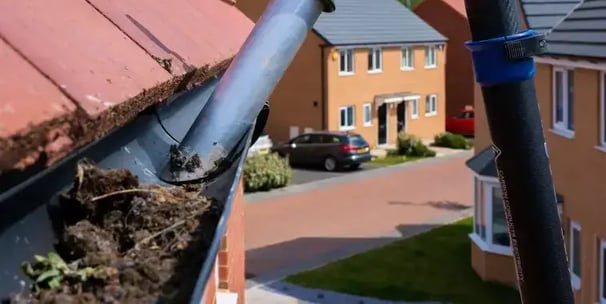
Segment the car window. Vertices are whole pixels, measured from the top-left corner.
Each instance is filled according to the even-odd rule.
[[[368,146],[368,144],[365,139],[358,135],[354,135],[356,136],[349,136],[349,140],[350,144],[351,144],[358,147],[367,146]]]
[[[322,143],[326,144],[330,144],[341,143],[341,139],[337,136],[331,135],[323,135],[322,138]]]
[[[322,143],[322,136],[320,135],[315,134],[310,136],[310,143],[313,144],[318,144]]]
[[[466,111],[461,113],[456,117],[460,119],[465,119],[474,118],[474,112],[468,111]]]
[[[293,140],[293,143],[297,144],[301,144],[310,143],[310,135],[305,135],[298,137]]]

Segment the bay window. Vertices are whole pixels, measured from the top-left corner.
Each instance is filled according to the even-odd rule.
[[[484,251],[506,255],[511,255],[512,253],[506,217],[501,188],[497,179],[492,177],[476,176],[474,182],[475,197],[474,206],[474,219],[473,232],[470,236],[473,241]]]

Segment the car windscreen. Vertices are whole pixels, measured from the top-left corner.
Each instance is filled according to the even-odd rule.
[[[359,147],[363,147],[368,146],[368,143],[361,136],[357,135],[353,136],[349,136],[349,143],[355,146]]]

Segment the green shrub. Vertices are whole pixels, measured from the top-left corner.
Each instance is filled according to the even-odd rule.
[[[407,156],[420,157],[435,157],[437,153],[433,150],[432,150],[426,145],[421,142],[418,142],[413,146],[411,150]]]
[[[277,188],[283,187],[289,184],[292,176],[292,171],[289,164],[288,159],[280,157],[277,153],[269,153],[265,154],[253,155],[246,159],[243,169],[244,192],[266,191]]]
[[[399,132],[397,139],[397,148],[398,154],[403,155],[417,157],[434,157],[436,154],[436,152],[430,149],[417,137],[413,135],[408,134],[404,132]]]
[[[455,134],[447,132],[442,133],[438,134],[434,137],[434,145],[436,146],[449,148],[456,149],[468,149],[472,147],[465,137],[459,134]]]
[[[402,131],[398,133],[397,142],[397,148],[398,154],[403,155],[408,155],[411,153],[414,146],[418,145],[418,143],[422,143],[420,139],[417,137],[413,135],[406,133]]]

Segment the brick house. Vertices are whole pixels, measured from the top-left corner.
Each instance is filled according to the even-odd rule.
[[[20,262],[53,249],[54,236],[46,206],[73,181],[75,160],[85,157],[104,167],[127,168],[137,175],[142,183],[158,181],[155,174],[170,145],[181,138],[184,131],[181,127],[191,123],[204,104],[204,100],[194,100],[182,93],[186,90],[196,91],[203,96],[208,96],[250,32],[254,24],[233,5],[221,0],[198,1],[178,0],[169,2],[124,0],[118,1],[5,1],[0,4],[0,57],[3,63],[3,71],[0,75],[0,215],[1,219],[0,242],[4,249],[0,265],[0,298],[22,288],[17,278],[21,277]],[[237,173],[225,177],[235,190],[229,217],[221,220],[227,223],[224,236],[214,238],[221,245],[217,255],[208,257],[216,265],[209,277],[193,287],[206,304],[244,304],[244,211],[242,190]],[[172,123],[176,118],[182,125]],[[218,194],[228,197],[224,190]]]
[[[446,116],[454,116],[459,114],[460,110],[468,106],[473,106],[477,97],[481,103],[482,97],[480,91],[475,89],[476,86],[470,53],[464,45],[465,41],[471,40],[465,7],[464,0],[424,0],[413,8],[414,13],[437,30],[443,35],[448,38],[448,51],[446,55],[446,60],[445,73],[446,77],[445,88],[448,101],[446,104]]]
[[[550,32],[548,38],[549,54],[535,58],[537,68],[535,79],[536,92],[547,143],[565,238],[576,302],[581,304],[606,303],[606,225],[600,220],[606,195],[600,191],[603,185],[601,172],[606,171],[606,123],[606,76],[606,0],[575,2],[546,3],[541,6],[534,3],[530,10],[528,4],[523,3],[522,8],[533,12],[535,16],[527,16],[527,23],[531,28],[541,26],[538,30]],[[496,179],[492,151],[487,148],[490,142],[487,123],[477,121],[476,126],[476,141],[478,149],[475,156],[467,162],[475,174],[475,202],[474,231],[470,236],[472,240],[472,266],[483,279],[511,283],[515,281],[514,268],[502,208],[500,187]],[[537,17],[541,11],[557,15],[548,18],[544,16]],[[480,113],[484,112],[482,103],[476,105]],[[553,29],[546,29],[551,25]]]
[[[350,130],[360,134],[372,145],[389,145],[395,143],[397,132],[403,129],[410,133],[429,138],[444,130],[446,95],[444,89],[446,54],[446,39],[396,0],[340,0],[334,2],[338,8],[334,13],[321,16],[271,97],[271,114],[266,130],[274,141],[284,141],[309,130]],[[251,20],[257,20],[269,1],[241,0],[236,4]]]
[[[482,96],[480,88],[475,82],[470,52],[463,44],[471,39],[464,0],[424,0],[414,7],[413,11],[422,19],[441,33],[448,39],[448,51],[446,55],[446,94],[448,98],[446,105],[446,115],[453,116],[459,114],[460,110],[469,105],[477,105],[482,103]],[[544,0],[520,0],[520,12],[524,25],[535,30],[543,32],[550,30],[560,20],[577,4],[580,0],[564,0],[554,3]],[[486,123],[483,111],[476,111],[480,117],[475,117],[482,123]]]

